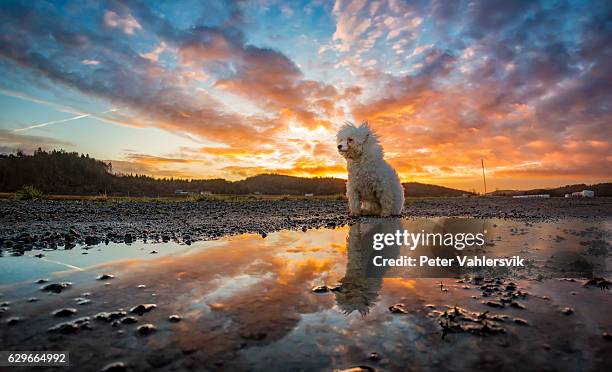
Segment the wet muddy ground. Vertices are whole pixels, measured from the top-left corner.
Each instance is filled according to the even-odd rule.
[[[157,242],[171,241],[189,244],[195,241],[217,239],[223,236],[250,233],[266,234],[284,229],[298,230],[324,227],[333,228],[350,223],[346,200],[267,200],[236,202],[217,201],[203,202],[149,202],[133,201],[121,202],[65,201],[46,200],[37,202],[2,199],[0,203],[0,252],[26,251],[32,248],[72,247],[78,244],[94,245],[107,242],[131,242],[142,240]],[[430,198],[407,200],[404,217],[449,217],[506,218],[526,220],[547,220],[570,217],[592,219],[612,217],[612,198],[576,199],[554,198],[546,199],[479,198]]]
[[[360,219],[342,227],[281,231],[265,235],[249,234],[187,244],[142,242],[78,245],[68,250],[33,250],[0,258],[0,343],[4,350],[70,350],[71,370],[255,370],[339,370],[361,366],[362,370],[469,370],[598,371],[612,368],[612,298],[610,293],[612,225],[610,217],[548,219],[492,219],[448,218]],[[521,255],[528,264],[520,268],[458,270],[449,272],[392,268],[378,276],[364,275],[371,254],[371,234],[399,229],[453,232],[469,229],[487,231],[487,246],[470,253],[497,256]],[[431,247],[418,247],[428,254],[446,254]],[[398,247],[391,255],[403,255],[407,247]]]

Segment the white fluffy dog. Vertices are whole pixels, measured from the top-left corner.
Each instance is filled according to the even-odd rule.
[[[401,215],[404,202],[404,191],[396,172],[383,158],[384,153],[376,135],[365,121],[359,127],[348,122],[337,133],[337,147],[339,152],[347,161],[348,174],[347,193],[350,215],[354,216],[367,215],[376,215],[384,217]]]

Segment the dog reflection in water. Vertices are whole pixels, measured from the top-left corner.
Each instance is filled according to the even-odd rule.
[[[368,314],[370,309],[376,304],[382,286],[383,278],[389,267],[375,267],[372,263],[373,257],[382,255],[383,258],[396,258],[401,250],[399,245],[390,245],[379,251],[373,249],[373,238],[376,233],[394,233],[402,228],[401,218],[384,219],[380,218],[371,218],[356,223],[351,226],[347,238],[347,264],[345,276],[340,280],[341,286],[335,293],[338,307],[347,315],[355,311],[364,316]]]

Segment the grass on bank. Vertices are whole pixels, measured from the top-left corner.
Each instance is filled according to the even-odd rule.
[[[20,200],[37,200],[42,199],[44,195],[43,195],[42,191],[37,188],[33,186],[24,186],[14,194],[14,197]]]

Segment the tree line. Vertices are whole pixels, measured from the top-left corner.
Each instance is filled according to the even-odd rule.
[[[58,150],[46,151],[39,149],[30,155],[19,152],[12,154],[0,154],[0,192],[14,192],[27,185],[33,186],[48,194],[68,194],[93,195],[98,194],[144,196],[154,196],[174,194],[178,190],[190,193],[210,192],[216,194],[252,194],[256,193],[274,195],[284,194],[297,195],[312,193],[316,195],[327,195],[345,193],[345,180],[333,178],[305,178],[268,174],[264,174],[233,182],[223,179],[195,179],[157,178],[136,174],[113,174],[112,164],[92,158],[87,154]]]
[[[86,154],[61,150],[46,151],[38,149],[31,156],[20,151],[14,154],[0,154],[0,192],[15,192],[26,186],[33,186],[46,194],[93,195],[105,194],[110,195],[157,196],[172,195],[178,190],[189,193],[209,192],[215,194],[245,195],[250,194],[277,195],[302,195],[306,194],[323,195],[345,194],[345,180],[327,177],[317,178],[305,178],[274,174],[263,174],[236,181],[230,181],[223,179],[195,179],[157,178],[136,174],[114,174],[111,163],[95,159]],[[567,193],[589,189],[595,191],[596,196],[612,196],[612,183],[603,183],[595,185],[569,185],[557,188],[520,191],[516,190],[498,190],[493,195],[504,196],[527,194],[551,194],[551,196],[562,196]],[[412,182],[403,184],[406,196],[413,197],[453,197],[469,195],[474,193],[445,187]]]

